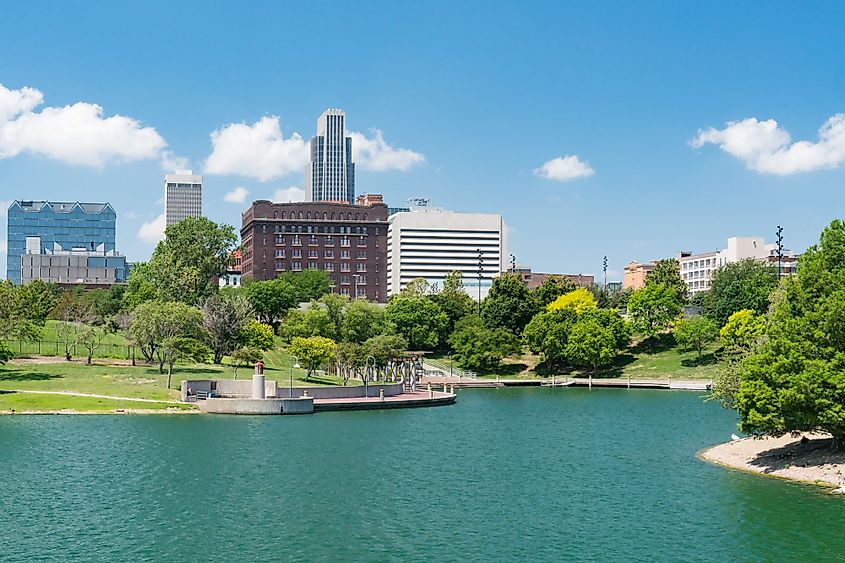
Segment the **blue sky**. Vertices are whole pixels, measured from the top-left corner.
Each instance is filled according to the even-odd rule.
[[[154,220],[162,211],[163,159],[182,158],[205,176],[204,206],[207,217],[239,226],[245,203],[223,201],[238,186],[248,191],[246,202],[303,187],[302,142],[314,134],[317,116],[328,107],[344,108],[349,130],[359,133],[357,192],[383,193],[391,206],[420,195],[455,211],[501,212],[511,229],[510,250],[537,272],[600,273],[603,254],[609,256],[609,279],[620,279],[625,262],[672,256],[679,250],[706,251],[722,247],[729,236],[760,235],[772,239],[776,224],[783,224],[787,246],[802,251],[845,205],[845,69],[844,4],[837,2],[632,2],[577,2],[269,3],[250,2],[40,3],[4,3],[0,37],[0,202],[18,198],[110,201],[118,212],[118,248],[133,260],[145,260],[153,248]]]

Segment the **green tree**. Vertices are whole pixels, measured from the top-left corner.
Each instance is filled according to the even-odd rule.
[[[645,282],[646,286],[653,285],[662,285],[669,288],[675,292],[680,303],[682,304],[686,301],[688,293],[688,288],[686,283],[682,278],[680,274],[680,267],[678,259],[667,259],[659,260],[651,272],[646,278]]]
[[[307,338],[313,336],[321,336],[329,338],[336,336],[334,332],[334,326],[325,309],[311,306],[308,310],[304,311],[297,309],[290,311],[278,329],[280,336],[287,340],[297,337]]]
[[[386,319],[394,326],[398,334],[402,336],[408,341],[411,350],[435,349],[438,345],[439,339],[448,321],[446,314],[440,309],[438,305],[426,297],[422,297],[411,295],[394,295],[385,310]]]
[[[776,267],[750,258],[738,262],[726,264],[714,272],[710,289],[702,301],[704,314],[719,326],[724,326],[730,316],[737,311],[748,309],[759,315],[766,313],[769,306],[770,296],[777,284]]]
[[[228,356],[228,362],[233,372],[233,380],[236,380],[238,371],[242,367],[248,367],[254,365],[263,358],[263,351],[257,348],[246,346],[235,350]]]
[[[741,430],[750,434],[779,436],[787,433],[806,431],[824,431],[833,435],[833,448],[840,448],[845,442],[845,320],[845,223],[836,219],[823,231],[818,244],[809,248],[799,261],[797,276],[786,278],[772,299],[765,340],[743,363],[736,400]]]
[[[357,299],[346,304],[342,317],[342,336],[341,340],[362,343],[373,337],[393,331],[386,319],[384,309],[378,305],[361,299]]]
[[[589,309],[579,314],[577,318],[580,321],[594,320],[603,327],[609,330],[614,339],[616,348],[621,350],[628,345],[630,338],[630,333],[629,326],[622,317],[617,310],[604,308],[597,309]]]
[[[726,350],[730,352],[738,352],[751,351],[765,333],[766,325],[766,320],[764,316],[755,314],[751,309],[743,309],[732,314],[719,332],[721,341]]]
[[[473,315],[461,319],[456,325],[455,330],[449,338],[449,343],[454,351],[453,357],[458,364],[469,369],[481,371],[497,371],[503,358],[520,352],[521,348],[518,340],[508,330],[501,328],[490,329],[479,317]]]
[[[525,327],[538,310],[536,302],[518,274],[510,273],[505,273],[493,280],[492,286],[487,296],[482,303],[482,317],[487,326],[491,328],[504,328],[515,334],[522,334]]]
[[[372,356],[376,361],[377,365],[384,366],[389,362],[399,360],[404,356],[408,346],[408,342],[402,336],[394,334],[382,334],[371,337],[363,343],[363,351],[368,355]]]
[[[532,293],[539,307],[544,308],[556,300],[563,295],[575,291],[578,286],[569,278],[562,276],[553,275],[546,278],[541,285],[532,291]]]
[[[669,328],[682,311],[682,304],[677,289],[660,284],[647,284],[646,286],[633,292],[628,302],[629,319],[635,329],[646,337],[653,336]]]
[[[236,339],[239,348],[247,347],[256,349],[262,352],[272,350],[275,346],[275,333],[271,325],[259,322],[253,319],[246,323],[240,330]]]
[[[122,298],[122,309],[126,311],[133,311],[139,304],[156,299],[157,293],[155,286],[153,267],[150,263],[146,262],[133,263],[127,282],[126,290]]]
[[[253,310],[249,302],[244,296],[233,293],[221,293],[208,298],[202,306],[203,326],[208,334],[208,341],[215,364],[220,364],[225,356],[240,346],[238,340],[242,331],[253,317]],[[270,328],[272,338],[273,332]]]
[[[533,317],[524,330],[524,339],[530,351],[535,354],[540,355],[548,368],[553,369],[562,367],[565,360],[565,350],[568,340],[570,331],[577,319],[577,315],[574,309],[570,308],[543,311]]]
[[[454,329],[456,323],[461,319],[473,313],[476,308],[476,302],[465,292],[462,277],[461,271],[454,271],[446,275],[443,283],[443,287],[437,292],[430,295],[429,298],[446,314],[447,322],[444,328],[444,332],[441,336],[441,341],[445,341]]]
[[[296,357],[298,361],[308,366],[305,380],[307,381],[320,365],[324,364],[334,357],[336,348],[335,342],[330,339],[318,336],[307,338],[297,337],[293,339],[288,349],[288,353]]]
[[[193,355],[182,353],[193,349],[197,351],[198,347],[184,340],[189,339],[199,342],[207,337],[203,327],[203,316],[201,309],[180,302],[149,301],[138,306],[134,312],[130,332],[134,340],[149,347],[159,364],[159,372],[164,374],[164,366],[166,362],[172,367],[170,353],[175,354],[180,357]]]
[[[78,332],[78,341],[83,345],[87,352],[86,359],[86,365],[92,365],[92,359],[96,351],[102,344],[106,334],[106,332],[102,327],[85,324],[81,326],[80,330]]]
[[[686,348],[692,348],[696,350],[697,354],[696,364],[700,364],[703,349],[709,344],[715,340],[718,334],[718,327],[709,319],[702,315],[695,315],[697,316],[682,319],[676,324],[674,332],[676,342]]]
[[[598,367],[610,364],[618,353],[614,336],[611,330],[601,325],[596,318],[584,318],[575,322],[570,331],[568,340],[564,352],[567,359],[572,365],[590,367],[594,373]]]
[[[165,338],[161,343],[160,348],[167,366],[167,379],[166,386],[169,390],[171,387],[173,368],[176,363],[180,361],[187,361],[204,362],[210,353],[210,350],[206,344],[199,339],[186,336],[176,336]]]
[[[330,293],[333,284],[331,277],[326,271],[313,269],[310,269],[299,272],[285,272],[278,278],[291,284],[294,289],[294,293],[296,298],[295,304],[308,302],[313,300],[317,300]]]
[[[568,309],[574,311],[577,315],[585,311],[597,309],[597,302],[594,296],[588,289],[582,288],[577,289],[562,295],[548,305],[548,311]]]
[[[237,238],[232,226],[216,223],[204,217],[189,217],[167,227],[164,240],[159,242],[148,264],[139,271],[133,269],[129,278],[129,293],[136,287],[146,293],[150,287],[156,298],[168,301],[180,301],[190,305],[195,305],[203,302],[218,291],[216,276],[224,272],[228,263],[230,251],[235,248]],[[130,302],[141,301],[140,296],[127,296]],[[137,275],[145,278],[134,284],[132,278]]]
[[[77,345],[86,325],[94,324],[96,319],[92,303],[84,297],[81,291],[64,291],[53,313],[54,318],[58,319],[57,334],[63,343],[66,361],[71,361]],[[90,332],[87,336],[91,336]]]
[[[4,363],[13,357],[12,350],[3,342],[7,340],[35,340],[39,338],[48,313],[53,307],[55,301],[49,287],[41,282],[33,282],[25,286],[18,286],[6,281],[0,281],[0,364]]]
[[[243,292],[260,320],[267,323],[274,324],[283,319],[288,312],[299,303],[299,289],[295,288],[287,278],[278,278],[273,280],[261,281],[255,281],[245,286]]]

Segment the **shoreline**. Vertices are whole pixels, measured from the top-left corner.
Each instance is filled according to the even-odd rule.
[[[845,452],[829,452],[830,437],[822,433],[805,433],[798,436],[788,436],[759,438],[749,437],[711,446],[698,452],[696,456],[704,461],[727,468],[770,478],[776,478],[824,487],[834,494],[845,494]]]

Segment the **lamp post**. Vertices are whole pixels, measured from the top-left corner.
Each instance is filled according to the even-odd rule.
[[[604,282],[605,292],[607,288],[607,256],[603,256],[603,270]]]
[[[366,359],[366,365],[364,377],[365,391],[365,397],[369,396],[368,395],[368,383],[371,373],[371,369],[375,369],[376,365],[376,360],[373,355],[368,355]],[[370,366],[370,361],[372,358],[372,366]]]
[[[300,367],[297,356],[290,356],[290,368],[289,391],[289,398],[292,398],[292,391],[293,387],[292,383],[293,375],[293,369],[295,368],[299,369]]]
[[[511,273],[515,273],[516,271],[516,259],[515,255],[511,253],[512,254],[509,254],[511,265],[511,270],[510,268]]]
[[[778,281],[780,281],[782,272],[782,267],[783,245],[782,243],[783,239],[782,234],[783,230],[782,226],[778,225],[776,233],[777,235],[777,256],[778,260],[777,265],[777,275]]]

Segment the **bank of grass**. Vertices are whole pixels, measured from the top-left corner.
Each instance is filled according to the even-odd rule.
[[[98,412],[109,413],[119,410],[152,410],[156,411],[175,410],[196,410],[195,405],[164,403],[166,402],[148,402],[130,401],[90,397],[41,393],[4,392],[0,394],[0,413],[14,410],[16,412],[56,412],[60,411],[83,412]]]
[[[592,377],[611,379],[665,380],[670,377],[676,380],[710,380],[714,378],[718,367],[718,345],[713,344],[703,351],[700,364],[697,359],[697,353],[692,350],[685,350],[675,344],[674,339],[670,334],[663,337],[634,342],[616,358],[611,366],[598,369]],[[504,358],[498,372],[480,373],[478,377],[485,378],[533,379],[552,377],[588,377],[589,371],[579,369],[548,370],[539,357],[527,353],[518,357]]]
[[[88,393],[121,397],[149,399],[163,401],[179,399],[180,395],[178,390],[181,380],[196,379],[232,379],[232,368],[225,365],[195,364],[175,366],[172,381],[172,389],[166,389],[167,374],[160,374],[157,365],[125,365],[98,358],[90,367],[81,360],[67,362],[59,358],[43,358],[34,363],[19,363],[0,365],[0,389]],[[281,388],[288,385],[290,372],[287,354],[282,351],[273,351],[265,357],[265,377],[269,380],[275,380]],[[342,379],[326,375],[313,376],[305,381],[306,369],[293,369],[293,385],[297,387],[342,385]],[[246,367],[238,370],[238,379],[244,380],[252,378],[253,368]],[[348,385],[357,385],[361,382],[350,380]]]

